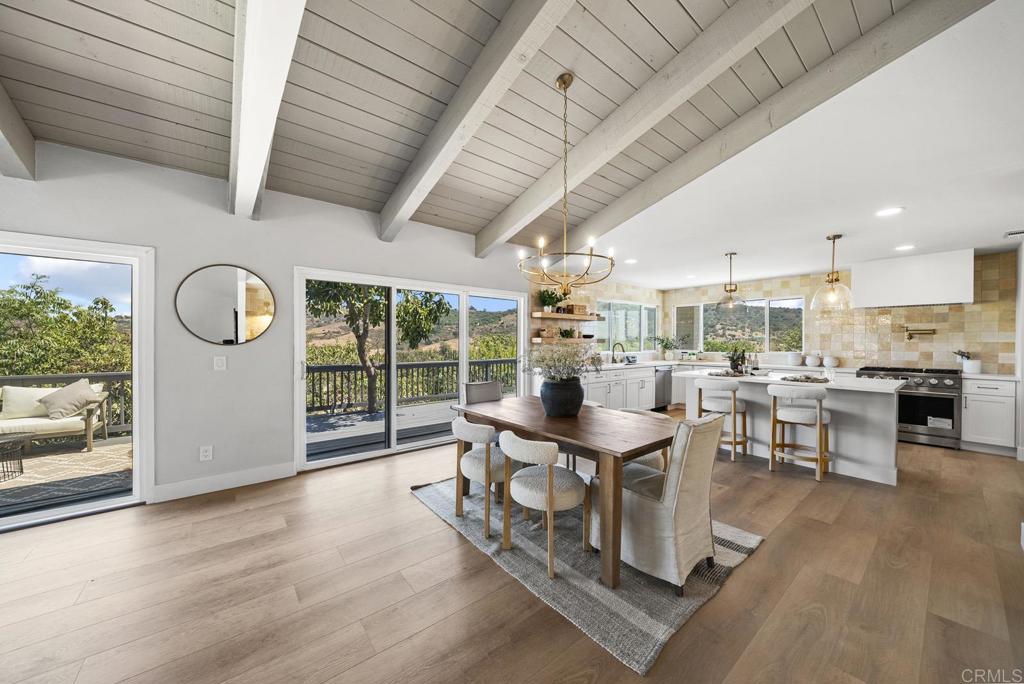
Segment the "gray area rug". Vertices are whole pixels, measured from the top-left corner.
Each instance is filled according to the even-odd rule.
[[[625,564],[621,568],[621,585],[612,591],[597,582],[600,573],[600,556],[582,549],[582,507],[556,514],[556,580],[547,577],[546,534],[535,511],[530,522],[523,519],[520,506],[513,505],[512,550],[501,551],[502,508],[492,505],[491,539],[483,539],[483,486],[473,482],[470,496],[464,498],[464,517],[454,517],[454,481],[448,480],[413,489],[414,495],[538,597],[565,617],[624,664],[643,676],[651,668],[668,639],[705,603],[714,596],[733,570],[763,541],[761,537],[717,521],[712,522],[715,545],[715,567],[709,569],[701,562],[685,583],[685,597],[678,597],[670,584],[642,573]]]

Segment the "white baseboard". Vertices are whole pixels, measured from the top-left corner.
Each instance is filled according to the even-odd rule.
[[[276,464],[173,483],[155,485],[152,495],[146,503],[155,503],[193,496],[278,479],[294,476],[296,472],[294,462]]]
[[[1021,452],[1020,448],[991,445],[963,441],[961,444],[961,450],[1003,456],[1021,459]]]

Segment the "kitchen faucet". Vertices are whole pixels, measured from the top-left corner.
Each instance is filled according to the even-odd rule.
[[[612,353],[611,359],[611,363],[616,363],[615,350],[616,347],[619,347],[624,355],[625,351],[624,347],[622,343],[615,343],[612,348],[611,355]]]

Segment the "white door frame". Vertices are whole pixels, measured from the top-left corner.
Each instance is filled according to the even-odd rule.
[[[146,502],[152,497],[155,484],[154,397],[154,320],[155,294],[155,248],[147,246],[122,244],[7,231],[0,231],[0,252],[36,256],[127,264],[132,266],[132,313],[133,491],[130,495],[16,515],[0,519],[0,530],[51,521]]]
[[[528,316],[525,292],[489,289],[457,284],[428,281],[310,267],[296,266],[294,270],[293,302],[294,320],[293,406],[294,460],[297,471],[320,468],[418,449],[452,441],[452,437],[443,437],[401,446],[397,445],[397,422],[395,418],[397,406],[397,394],[390,389],[397,387],[397,367],[394,362],[397,342],[394,333],[395,307],[391,306],[389,312],[389,325],[392,331],[388,353],[388,383],[389,443],[391,447],[307,463],[306,458],[305,397],[305,382],[303,375],[306,342],[305,317],[305,284],[308,279],[355,283],[397,289],[438,292],[457,295],[459,299],[459,354],[460,402],[463,398],[462,381],[468,377],[468,309],[470,296],[479,296],[515,300],[518,306],[518,350],[525,350],[528,332]],[[517,393],[523,396],[525,382],[521,381],[517,383]]]

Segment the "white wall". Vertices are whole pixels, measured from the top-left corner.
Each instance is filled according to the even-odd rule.
[[[262,203],[262,220],[250,221],[226,213],[226,181],[42,142],[37,147],[37,181],[0,178],[0,230],[6,230],[152,246],[156,248],[155,353],[156,483],[167,491],[186,493],[198,488],[175,483],[215,476],[223,483],[246,482],[245,471],[278,472],[292,464],[293,328],[293,268],[298,265],[527,292],[516,268],[514,249],[506,248],[484,260],[473,257],[473,236],[419,224],[409,225],[392,244],[376,239],[376,214],[268,191]],[[267,332],[256,341],[235,347],[220,347],[197,340],[181,326],[174,312],[174,294],[180,279],[198,267],[215,263],[234,263],[261,275],[276,296],[277,316]],[[198,445],[215,446],[215,460],[205,463],[198,462]],[[212,356],[228,355],[228,372],[212,372]]]

